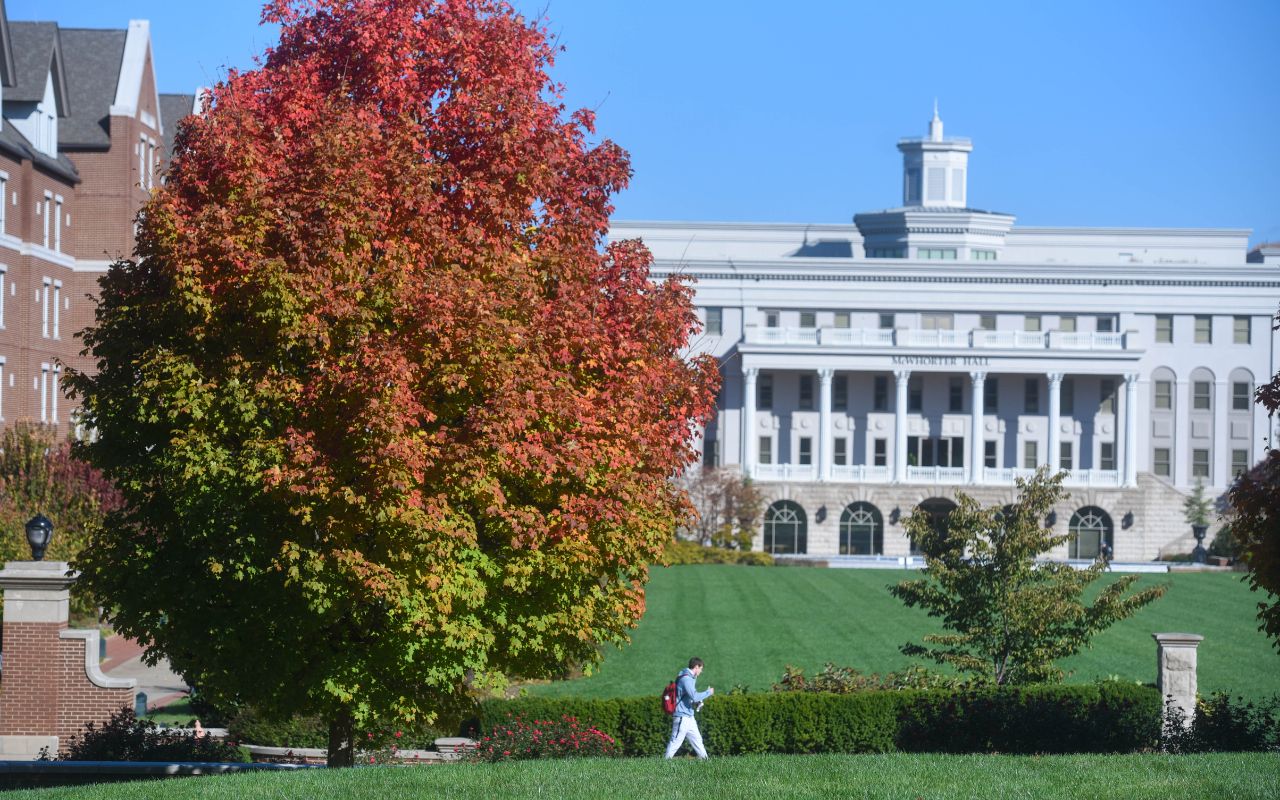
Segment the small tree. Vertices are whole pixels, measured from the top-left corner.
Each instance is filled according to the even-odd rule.
[[[1184,500],[1183,507],[1185,519],[1190,526],[1207,526],[1210,522],[1212,511],[1212,503],[1205,495],[1203,480],[1197,479],[1194,489]]]
[[[919,507],[906,519],[905,527],[927,559],[923,579],[903,581],[889,589],[908,606],[925,608],[952,633],[925,635],[925,644],[908,643],[901,648],[905,655],[925,657],[983,680],[1005,685],[1060,681],[1065,673],[1053,663],[1086,648],[1094,635],[1163,595],[1168,586],[1159,585],[1129,595],[1128,591],[1138,576],[1124,576],[1102,587],[1091,605],[1081,600],[1086,589],[1103,574],[1107,564],[1100,558],[1086,570],[1055,562],[1037,562],[1035,558],[1068,541],[1069,534],[1055,535],[1041,524],[1046,515],[1064,495],[1061,487],[1062,475],[1050,477],[1044,467],[1032,479],[1018,481],[1018,499],[1012,506],[983,508],[969,496],[957,492],[958,506],[942,526]]]
[[[697,514],[696,519],[683,530],[684,535],[703,545],[749,550],[764,507],[764,498],[748,477],[735,468],[698,468],[686,474],[682,482]]]
[[[1237,480],[1229,491],[1227,500],[1230,522],[1237,546],[1249,570],[1248,579],[1252,590],[1265,594],[1265,598],[1258,603],[1259,628],[1271,637],[1276,648],[1280,650],[1280,451],[1272,443],[1261,461]],[[1267,410],[1274,425],[1274,416],[1280,409],[1280,372],[1269,383],[1259,387],[1254,397]],[[1279,315],[1272,329],[1280,329]]]

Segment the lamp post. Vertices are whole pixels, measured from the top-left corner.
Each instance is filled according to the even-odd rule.
[[[33,561],[41,561],[51,540],[53,529],[52,522],[41,513],[38,513],[25,524],[25,529],[27,540],[31,548]]]

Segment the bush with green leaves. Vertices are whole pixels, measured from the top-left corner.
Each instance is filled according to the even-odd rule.
[[[871,690],[954,688],[965,685],[968,681],[964,679],[931,671],[919,665],[911,665],[901,672],[875,673],[868,674],[851,667],[839,667],[828,661],[821,671],[811,677],[806,676],[802,668],[787,665],[779,682],[773,685],[773,691],[793,691],[826,692],[841,694]]]
[[[1169,702],[1161,743],[1162,749],[1176,753],[1211,752],[1280,751],[1280,695],[1255,702],[1219,692],[1198,700],[1194,717],[1189,723],[1179,707],[1175,703]]]
[[[1160,735],[1160,697],[1153,687],[1113,682],[1082,686],[975,687],[959,690],[874,690],[845,693],[793,691],[717,696],[699,712],[699,725],[709,751],[717,755],[768,753],[998,752],[1009,753],[1130,752],[1155,748]],[[527,719],[555,719],[567,714],[613,737],[624,756],[656,756],[664,751],[672,719],[662,711],[656,692],[653,697],[616,699],[525,698],[481,703],[474,733],[482,737],[502,729],[511,715]]]
[[[58,759],[68,761],[125,761],[132,762],[151,761],[174,762],[244,762],[249,760],[247,754],[235,744],[207,736],[199,737],[186,733],[161,729],[151,720],[137,718],[131,708],[125,707],[111,715],[110,719],[104,724],[87,723],[83,733],[72,736],[68,751]]]
[[[527,719],[519,715],[509,715],[505,724],[499,725],[477,741],[475,747],[467,755],[469,760],[486,763],[547,758],[608,757],[620,754],[615,739],[595,726],[581,722],[573,716],[563,714],[557,719]]]
[[[703,546],[695,542],[674,540],[666,546],[662,560],[668,565],[703,564],[732,564],[752,566],[770,566],[774,564],[774,559],[770,554],[758,551]]]
[[[328,728],[319,716],[294,715],[280,719],[270,717],[248,707],[239,710],[228,724],[228,733],[235,741],[262,746],[297,748],[326,748],[328,744]],[[457,727],[443,727],[439,724],[399,725],[390,722],[371,726],[358,734],[357,739],[362,749],[429,749],[433,747],[435,738],[456,734]]]

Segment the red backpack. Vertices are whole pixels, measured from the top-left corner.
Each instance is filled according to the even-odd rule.
[[[671,681],[665,688],[661,695],[662,706],[665,713],[669,715],[673,714],[677,707],[678,701],[678,690],[677,681]]]

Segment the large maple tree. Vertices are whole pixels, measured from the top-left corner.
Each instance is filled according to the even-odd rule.
[[[650,255],[638,241],[604,245],[611,198],[630,178],[627,155],[611,141],[594,143],[592,114],[566,111],[548,74],[554,52],[544,29],[495,0],[274,0],[263,19],[281,25],[281,40],[253,71],[233,72],[213,90],[206,113],[183,122],[167,178],[141,213],[136,253],[104,276],[96,323],[84,336],[97,370],[70,380],[98,437],[80,451],[117,483],[128,503],[77,561],[87,587],[109,602],[116,629],[149,645],[211,699],[245,701],[269,712],[319,712],[330,721],[330,762],[350,763],[352,729],[375,719],[429,720],[471,690],[513,676],[544,676],[596,657],[600,642],[621,642],[643,611],[646,571],[689,508],[669,479],[691,461],[693,430],[710,410],[718,378],[713,363],[679,356],[696,323],[688,286],[649,279]]]

